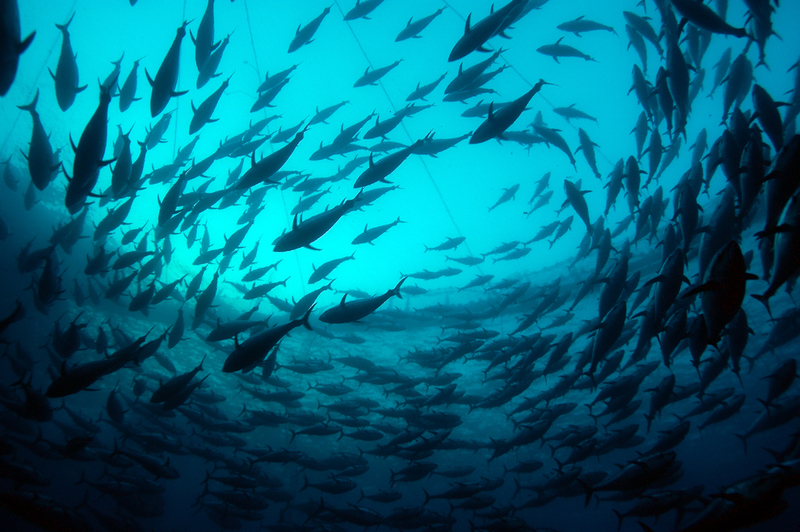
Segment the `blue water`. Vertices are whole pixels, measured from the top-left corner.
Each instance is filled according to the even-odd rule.
[[[105,158],[110,160],[118,131],[131,132],[133,159],[152,124],[148,75],[154,77],[182,21],[195,36],[207,2],[112,2],[77,0],[73,2],[22,1],[19,7],[23,37],[36,30],[35,40],[22,55],[14,84],[0,103],[0,160],[18,183],[0,196],[0,215],[11,233],[0,245],[0,316],[8,315],[20,299],[26,315],[1,334],[13,354],[20,344],[36,363],[25,368],[34,389],[44,391],[60,373],[61,360],[51,353],[53,328],[85,323],[83,345],[65,367],[101,358],[91,346],[102,327],[115,351],[111,325],[133,337],[161,335],[183,311],[187,326],[184,338],[174,349],[160,348],[181,374],[203,363],[204,388],[227,397],[218,407],[230,420],[241,419],[242,406],[281,414],[302,411],[329,416],[322,406],[338,400],[310,388],[318,384],[346,384],[354,390],[343,397],[374,400],[383,408],[403,407],[407,398],[389,391],[397,384],[359,383],[361,373],[335,359],[358,355],[413,379],[433,379],[439,372],[412,362],[416,352],[454,346],[440,338],[457,333],[451,314],[468,309],[482,328],[498,333],[484,348],[513,334],[519,322],[538,306],[538,294],[559,283],[558,305],[516,338],[538,332],[561,338],[597,316],[598,288],[582,299],[565,325],[547,326],[571,307],[582,283],[594,274],[597,251],[575,261],[587,228],[570,205],[557,213],[565,198],[563,180],[581,181],[592,223],[600,218],[612,232],[630,213],[624,188],[606,216],[606,182],[618,159],[637,154],[632,128],[643,110],[631,88],[631,69],[642,62],[627,38],[623,10],[645,16],[659,32],[661,19],[652,1],[644,9],[633,2],[545,2],[486,45],[504,52],[489,70],[505,67],[487,86],[495,91],[463,102],[443,102],[444,89],[459,70],[489,57],[477,51],[454,63],[446,60],[470,13],[472,25],[489,14],[490,2],[452,1],[416,39],[394,42],[407,22],[433,13],[444,3],[386,0],[365,19],[342,21],[350,2],[216,2],[214,13],[214,40],[231,35],[216,77],[199,90],[192,37],[182,38],[177,90],[189,93],[171,99],[165,111],[174,113],[161,143],[147,153],[144,175],[169,163],[188,142],[192,111],[231,76],[211,121],[199,131],[186,171],[256,121],[278,114],[262,132],[271,134],[309,120],[319,110],[347,100],[325,123],[312,125],[282,170],[328,178],[377,140],[358,140],[360,151],[319,161],[308,158],[345,128],[374,112],[382,122],[404,106],[411,90],[447,76],[422,104],[432,106],[406,119],[386,137],[407,146],[433,131],[435,139],[454,138],[476,130],[484,119],[460,116],[477,102],[506,102],[521,96],[541,79],[548,81],[509,131],[527,131],[537,115],[565,138],[576,159],[575,168],[557,147],[504,140],[471,145],[466,140],[435,157],[412,155],[387,179],[398,187],[365,208],[349,212],[310,248],[278,254],[271,243],[293,224],[292,210],[304,195],[287,187],[269,187],[253,226],[220,278],[213,305],[199,329],[189,330],[196,302],[163,301],[144,313],[128,311],[129,300],[152,282],[153,275],[133,284],[116,302],[101,297],[113,273],[91,280],[101,294],[99,305],[88,301],[86,259],[93,254],[93,227],[125,199],[90,198],[83,236],[70,252],[55,248],[63,293],[44,313],[35,308],[29,285],[37,283],[43,269],[21,273],[16,258],[30,240],[32,250],[45,248],[56,227],[71,220],[63,201],[67,180],[62,173],[26,207],[23,197],[30,181],[25,158],[31,133],[30,113],[17,109],[39,92],[37,111],[70,176],[73,170],[73,148],[98,103],[98,85],[122,56],[120,84],[139,58],[137,100],[123,113],[115,97],[110,104]],[[290,507],[311,501],[343,509],[359,501],[360,491],[397,490],[404,496],[394,504],[358,502],[386,516],[398,508],[417,507],[458,481],[502,480],[494,506],[522,506],[534,492],[515,493],[515,479],[527,485],[558,475],[549,449],[536,441],[492,461],[493,441],[513,437],[509,412],[572,371],[592,336],[583,333],[571,344],[567,365],[501,407],[474,409],[460,403],[432,409],[461,416],[450,437],[469,449],[440,449],[424,459],[444,468],[471,465],[476,471],[458,480],[435,475],[413,482],[390,482],[391,473],[409,465],[405,458],[366,455],[370,471],[355,478],[359,488],[338,496],[303,487],[305,479],[317,484],[331,475],[291,463],[258,465],[281,480]],[[3,495],[33,490],[73,509],[86,498],[96,510],[130,516],[112,498],[76,482],[83,476],[94,482],[109,467],[100,459],[115,447],[147,452],[179,470],[179,480],[157,480],[165,488],[161,516],[136,518],[146,530],[220,529],[196,502],[212,464],[188,452],[162,454],[142,448],[108,422],[106,400],[113,389],[133,402],[133,380],[147,381],[143,402],[172,372],[152,357],[140,366],[127,367],[64,399],[67,408],[98,421],[101,430],[89,444],[94,460],[43,459],[16,443],[8,461],[29,464],[51,481],[49,486],[23,486],[0,478]],[[297,328],[281,342],[275,375],[306,395],[293,407],[259,401],[240,389],[240,377],[221,371],[234,342],[205,343],[211,328],[260,304],[253,318],[283,325],[290,317],[267,299],[244,300],[240,289],[242,256],[259,244],[254,268],[281,262],[256,283],[287,281],[268,295],[290,302],[323,285],[306,283],[314,269],[329,260],[356,255],[333,271],[332,290],[322,292],[310,317],[313,331]],[[751,437],[746,455],[734,433],[743,433],[763,410],[767,375],[797,352],[794,341],[743,365],[741,381],[727,368],[708,390],[732,387],[748,396],[740,414],[700,432],[695,416],[688,436],[675,448],[684,473],[668,489],[703,485],[708,499],[725,486],[760,472],[775,460],[761,448],[783,449],[797,429],[796,421]],[[643,238],[631,246],[631,273],[641,271],[640,287],[657,274],[661,261],[659,242],[676,210],[673,188],[691,167],[694,140],[705,129],[709,146],[723,133],[723,85],[711,95],[717,60],[731,47],[734,58],[746,48],[746,39],[714,35],[690,81],[704,72],[703,87],[694,101],[678,155],[640,195],[642,201],[660,185],[669,204],[654,239]],[[646,435],[643,416],[649,407],[649,390],[673,371],[679,387],[698,382],[687,348],[681,347],[670,369],[660,365],[639,387],[640,410],[616,427],[639,422],[644,444],[580,462],[582,470],[612,472],[650,447],[657,437],[697,404],[696,397],[668,405]],[[783,2],[771,19],[776,34],[767,41],[765,66],[756,66],[753,78],[777,101],[796,102],[794,69],[800,42],[792,22],[800,19],[800,3]],[[618,522],[612,508],[624,513],[629,502],[584,503],[583,490],[575,484],[575,495],[514,513],[515,522],[534,528],[616,530]],[[244,198],[229,208],[207,210],[198,217],[197,242],[189,245],[187,229],[169,238],[172,254],[158,277],[159,284],[196,276],[202,267],[193,264],[206,234],[213,249],[222,247],[247,209]],[[389,443],[392,433],[375,443],[327,436],[291,436],[303,426],[289,423],[240,434],[250,448],[295,449],[319,460],[339,452],[358,453]],[[120,242],[125,231],[145,226],[148,250],[163,249],[164,240],[154,243],[152,230],[169,183],[144,183],[123,226],[104,239],[106,252],[133,250]],[[338,325],[320,323],[319,314],[342,300],[384,293],[410,274],[403,287],[421,287],[426,293],[403,292],[361,323]],[[68,30],[84,89],[65,113],[58,108],[51,71],[55,72],[63,39],[57,27],[76,14]],[[534,242],[525,257],[464,266],[446,257],[482,257],[504,242],[529,241],[543,226],[574,215],[572,227],[557,243]],[[457,391],[485,399],[504,384],[474,351],[442,368],[441,373],[458,372]],[[283,524],[292,529],[323,524],[353,531],[362,527],[321,514],[316,521],[274,499],[260,521],[240,521],[242,531]],[[749,281],[743,307],[752,331],[745,356],[756,355],[773,325],[764,307],[748,295],[764,293],[767,282]],[[494,275],[490,285],[509,278],[532,284],[526,293],[497,316],[492,313],[509,290],[461,289],[479,275]],[[547,437],[570,425],[595,425],[586,408],[596,391],[574,390],[553,401],[578,403],[573,411],[555,421]],[[366,164],[345,179],[320,186],[328,192],[304,216],[309,217],[357,195],[354,183]],[[225,157],[187,184],[186,194],[209,182],[207,192],[222,190],[241,159]],[[270,108],[249,113],[264,78],[297,65]],[[71,438],[49,420],[26,435],[8,410],[0,434],[31,440],[40,427],[45,440],[61,445]],[[750,271],[764,277],[755,231],[762,227],[766,199],[762,188],[751,226],[742,231],[742,251],[756,251]],[[749,530],[790,530],[800,522],[795,489],[783,493],[790,507],[777,518]],[[720,167],[698,198],[707,224],[727,181]],[[286,51],[296,30],[332,6],[311,43],[290,54]],[[557,62],[536,50],[561,39],[595,60],[564,57]],[[615,28],[576,36],[555,27],[580,16]],[[22,400],[19,369],[1,361],[5,400]],[[331,360],[333,369],[307,376],[280,366],[310,359]],[[536,182],[550,172],[550,203],[529,214]],[[182,442],[198,446],[200,428],[179,414],[173,420]],[[594,141],[600,179],[595,177],[579,147],[579,127]],[[607,273],[634,237],[636,222],[614,239]],[[352,87],[364,72],[402,61],[374,86]],[[369,244],[350,243],[363,230],[398,220],[403,221]],[[470,510],[454,510],[450,527],[460,531],[483,522]],[[124,419],[136,432],[164,432],[130,408]],[[665,61],[648,41],[646,77],[652,84]],[[795,308],[794,300],[781,287],[770,303],[775,317]],[[12,511],[0,508],[8,530],[39,530]],[[737,28],[746,24],[745,2],[730,4],[726,20]],[[519,461],[541,459],[545,467],[531,474],[505,473]],[[564,120],[553,109],[573,105],[597,120]],[[373,407],[362,419],[406,430],[403,420],[383,417]],[[107,196],[113,164],[102,168],[94,194]],[[673,530],[674,510],[659,519],[643,519],[655,530]],[[462,272],[425,281],[412,274],[454,267]],[[466,238],[456,251],[425,251],[457,236]],[[447,516],[451,507],[436,498],[424,510]],[[267,141],[255,151],[258,160],[284,145]],[[515,197],[491,210],[506,188],[520,185]],[[698,260],[691,254],[686,273],[693,283],[698,282]],[[222,256],[209,263],[200,290],[207,288]],[[654,340],[645,362],[662,360],[658,342]],[[659,125],[665,149],[674,143],[663,122]],[[219,451],[242,459],[247,453],[228,445]],[[85,508],[77,510],[95,529],[103,529]],[[746,52],[753,66],[760,59],[755,42]],[[431,397],[437,388],[418,383],[414,390]],[[628,517],[621,530],[641,530],[634,517]],[[73,422],[64,410],[56,410],[53,420]],[[87,297],[82,307],[76,299],[75,282]],[[638,340],[636,335],[623,348],[628,358]],[[740,110],[754,109],[749,92]],[[650,158],[645,153],[638,163],[647,172]],[[374,116],[362,129],[359,138],[376,123]],[[699,311],[699,302],[689,313],[690,324]],[[786,124],[787,143],[795,124]],[[545,356],[532,367],[544,369]]]

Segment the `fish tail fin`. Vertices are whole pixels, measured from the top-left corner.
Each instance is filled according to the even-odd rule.
[[[39,91],[37,88],[37,91],[31,103],[26,105],[22,105],[18,106],[19,109],[31,112],[35,112],[36,106],[38,99],[39,95]]]
[[[618,519],[618,531],[621,530],[622,525],[624,517],[618,510],[614,509],[613,510],[616,515]]]
[[[734,437],[735,436],[741,440],[744,448],[745,453],[747,454],[748,449],[747,444],[747,436],[736,433],[734,433]]]
[[[309,319],[310,315],[316,304],[315,302],[306,312],[301,320],[301,324],[306,328],[309,330],[313,330],[309,323]]]
[[[756,299],[762,303],[765,307],[772,321],[774,321],[771,311],[769,303],[769,299],[770,295],[769,292],[764,292],[766,293],[760,295],[758,294],[752,294],[752,297]]]
[[[401,299],[402,299],[402,297],[400,293],[400,289],[405,280],[409,277],[406,276],[404,277],[403,277],[391,291],[391,295],[396,296]]]
[[[576,479],[577,481],[582,487],[585,491],[586,492],[585,501],[584,507],[588,507],[589,502],[590,502],[593,492],[592,488],[586,482],[581,479]]]

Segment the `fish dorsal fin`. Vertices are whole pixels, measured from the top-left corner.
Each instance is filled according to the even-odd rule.
[[[556,41],[555,45],[559,45],[561,41],[562,39],[563,41],[563,37],[561,37]]]
[[[488,116],[487,120],[491,121],[493,118],[493,102],[490,102],[488,112]]]
[[[465,22],[465,35],[469,33],[471,31],[470,28],[471,12],[467,17],[466,21]]]
[[[342,298],[340,304],[340,306],[344,306],[345,305],[345,301],[347,294],[348,293],[345,293]]]
[[[295,216],[293,220],[293,227],[292,225],[293,230],[297,228],[298,224],[297,219],[298,221],[298,214],[295,214]]]

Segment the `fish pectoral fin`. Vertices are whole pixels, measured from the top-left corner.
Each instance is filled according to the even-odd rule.
[[[175,97],[187,94],[190,91],[188,90],[184,91],[174,91],[171,93],[171,97]]]
[[[19,54],[23,53],[29,46],[33,40],[35,36],[36,32],[32,32],[32,33],[16,46],[16,52]]]

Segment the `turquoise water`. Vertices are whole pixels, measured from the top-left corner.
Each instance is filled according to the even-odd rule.
[[[63,172],[26,208],[22,197],[30,182],[24,157],[31,136],[30,114],[19,109],[39,91],[37,111],[69,174],[73,172],[73,148],[98,103],[98,86],[121,56],[120,84],[139,58],[137,100],[123,113],[116,97],[111,101],[104,159],[111,159],[118,131],[130,132],[134,160],[148,131],[163,114],[151,117],[149,76],[155,76],[182,20],[196,36],[206,2],[20,2],[22,36],[36,30],[35,40],[22,55],[14,84],[0,103],[0,158],[9,160],[19,185],[0,200],[11,235],[3,242],[3,268],[8,280],[0,289],[8,313],[19,298],[26,309],[26,318],[3,334],[33,354],[32,385],[44,391],[60,372],[43,347],[56,324],[85,323],[83,347],[114,325],[133,337],[162,334],[183,311],[188,329],[176,348],[160,350],[182,374],[203,362],[204,386],[228,398],[219,408],[230,419],[243,419],[241,406],[283,414],[297,409],[329,416],[322,406],[335,400],[309,387],[343,382],[354,389],[343,397],[376,401],[383,408],[410,406],[413,398],[389,391],[397,382],[358,383],[358,371],[335,360],[359,355],[408,377],[429,382],[440,373],[458,372],[457,391],[467,393],[466,403],[436,408],[461,417],[450,438],[465,442],[459,450],[443,447],[424,459],[445,467],[469,464],[477,470],[460,481],[504,480],[503,488],[488,493],[499,506],[522,506],[534,492],[514,496],[515,480],[528,484],[557,476],[548,448],[528,444],[492,461],[493,440],[507,440],[517,433],[508,416],[514,408],[572,372],[591,337],[578,331],[597,314],[598,287],[575,306],[570,320],[551,327],[572,305],[582,284],[595,274],[597,251],[575,260],[587,230],[572,205],[565,206],[564,180],[581,182],[592,224],[599,219],[613,232],[631,213],[624,187],[606,215],[606,184],[616,162],[638,152],[632,129],[643,109],[631,89],[631,69],[642,63],[625,30],[624,10],[646,16],[657,32],[662,21],[653,2],[645,10],[631,2],[545,2],[487,45],[504,51],[488,70],[503,69],[486,85],[494,91],[462,102],[443,102],[444,89],[457,72],[489,57],[477,51],[454,63],[446,60],[470,13],[472,25],[489,13],[489,2],[452,2],[414,40],[394,41],[407,22],[434,13],[443,3],[383,1],[367,19],[343,21],[352,4],[317,2],[217,2],[214,9],[214,40],[231,35],[216,77],[198,90],[194,47],[188,34],[182,41],[176,90],[189,93],[170,99],[165,110],[173,115],[162,142],[147,152],[144,175],[173,162],[180,149],[196,140],[186,171],[255,122],[278,114],[262,131],[273,135],[309,120],[320,110],[347,100],[325,123],[311,125],[282,169],[315,178],[328,178],[377,141],[362,139],[375,117],[362,127],[356,152],[311,161],[312,154],[332,141],[341,130],[374,113],[382,121],[403,108],[412,90],[445,76],[417,114],[405,118],[386,138],[407,146],[433,132],[433,139],[455,138],[475,131],[484,119],[460,116],[477,102],[505,102],[521,97],[540,79],[547,82],[508,131],[526,131],[537,117],[564,137],[576,160],[544,142],[526,146],[508,138],[470,145],[466,139],[435,157],[413,154],[387,178],[395,188],[369,206],[347,213],[309,249],[274,253],[273,242],[293,225],[292,211],[304,195],[287,187],[267,187],[260,213],[223,273],[204,324],[190,332],[196,302],[163,301],[143,313],[129,311],[129,301],[155,280],[145,276],[116,301],[80,302],[73,288],[76,282],[87,292],[86,257],[94,254],[91,234],[110,208],[124,202],[90,197],[83,234],[71,253],[56,250],[65,293],[43,313],[36,310],[27,287],[42,269],[20,273],[15,258],[31,238],[33,250],[45,247],[55,227],[71,220],[63,201],[67,182]],[[356,253],[330,275],[332,290],[322,292],[311,315],[311,332],[298,327],[281,343],[275,375],[306,396],[290,408],[260,401],[240,390],[239,376],[221,371],[234,342],[206,343],[205,338],[218,321],[232,320],[259,303],[255,319],[283,325],[290,317],[267,299],[244,300],[242,257],[259,244],[253,268],[281,262],[255,283],[286,282],[268,294],[290,303],[322,285],[307,283],[316,266]],[[767,395],[763,378],[795,353],[792,343],[756,360],[741,382],[727,368],[712,387],[743,389],[748,399],[740,414],[701,433],[694,427],[677,449],[684,473],[669,489],[704,485],[706,498],[728,484],[754,474],[774,460],[759,447],[783,448],[792,433],[791,424],[751,439],[747,456],[731,433],[745,431],[763,407],[756,400]],[[673,190],[691,166],[695,141],[705,130],[709,147],[722,133],[724,85],[714,91],[715,65],[729,47],[736,58],[747,46],[746,39],[713,35],[700,63],[688,72],[692,83],[703,75],[703,86],[692,105],[684,136],[668,136],[664,122],[659,125],[665,152],[674,147],[678,154],[640,194],[642,201],[660,186],[668,203],[654,237],[633,241],[636,222],[616,237],[602,278],[629,248],[631,273],[641,272],[640,287],[660,269],[661,241],[676,210]],[[570,332],[575,335],[566,365],[499,408],[474,408],[504,386],[481,353],[503,353],[500,341],[537,333],[554,335],[553,345]],[[160,480],[165,487],[163,516],[140,518],[143,526],[166,530],[193,526],[215,529],[228,521],[190,506],[201,493],[204,462],[191,452],[159,453],[143,449],[178,468],[181,480]],[[197,274],[200,242],[205,236],[214,250],[237,230],[256,186],[231,207],[205,210],[196,220],[198,241],[189,246],[190,226],[170,237],[171,260],[163,258],[157,286]],[[772,18],[774,35],[766,42],[766,66],[755,67],[754,78],[777,101],[794,101],[798,39],[791,22],[800,18],[799,5],[785,1]],[[123,430],[105,424],[90,446],[94,461],[45,460],[19,448],[14,461],[30,462],[53,482],[41,492],[70,507],[80,503],[85,490],[71,487],[82,472],[91,480],[104,471],[100,456],[122,442]],[[574,493],[538,508],[518,511],[508,525],[613,531],[617,523],[611,508],[624,512],[626,503],[609,502],[583,509],[583,489],[573,482]],[[402,506],[448,515],[450,508],[440,500],[425,501],[424,492],[443,492],[451,480],[437,475],[411,483],[390,482],[390,472],[408,466],[407,456],[369,457],[370,472],[354,479],[365,492],[393,488],[404,494],[398,503],[367,505],[385,515]],[[126,368],[65,399],[68,408],[108,419],[106,399],[115,386],[133,402],[132,381],[145,380],[151,392],[173,373],[151,358],[140,367]],[[377,444],[327,436],[291,436],[304,426],[291,423],[240,434],[249,448],[286,447],[319,459],[339,451],[359,453]],[[302,484],[320,482],[328,475],[293,463],[265,465],[265,471],[280,478],[292,506],[310,500],[341,508],[358,501],[359,489],[333,496]],[[175,176],[167,183],[144,182],[123,225],[103,240],[106,252],[133,250],[122,235],[132,228],[152,229]],[[456,333],[463,312],[496,336],[439,369],[414,363],[417,353],[455,348],[441,337]],[[84,89],[66,112],[59,109],[50,70],[55,73],[63,39],[57,27],[76,14],[68,29]],[[407,275],[401,299],[392,297],[362,324],[322,324],[317,317],[342,301],[383,294]],[[693,399],[667,406],[642,445],[581,462],[584,471],[612,471],[650,447],[655,437],[695,405]],[[644,403],[627,423],[642,423],[651,389],[672,372],[681,387],[699,380],[684,345],[670,369],[658,367],[635,395]],[[219,158],[183,192],[225,190],[228,176],[242,161],[245,173],[252,163],[245,155]],[[547,239],[516,248],[531,250],[517,260],[488,254],[502,243],[530,241],[542,227],[573,215],[572,228],[550,247]],[[306,219],[357,195],[354,181],[368,165],[364,164],[345,179],[320,185],[327,192],[302,216]],[[595,425],[584,406],[596,395],[590,389],[574,389],[554,402],[577,402],[577,409],[555,421],[548,436],[569,425]],[[773,325],[763,306],[748,296],[742,306],[754,331],[745,355],[755,356]],[[265,111],[249,112],[264,78],[296,65],[288,82]],[[749,270],[764,277],[755,231],[760,230],[767,196],[760,194],[751,226],[741,231],[741,250],[756,252]],[[727,180],[719,168],[698,197],[703,225],[711,219]],[[463,288],[479,275],[494,275],[489,285],[512,278],[531,287],[501,311],[496,311],[512,289]],[[231,77],[209,124],[189,136],[193,110]],[[300,527],[306,516],[273,499],[260,522]],[[287,54],[294,33],[331,5],[310,44]],[[535,326],[515,334],[519,323],[558,285],[558,296]],[[294,361],[331,358],[334,368],[309,376],[281,367]],[[563,57],[556,61],[536,50],[560,40],[594,59]],[[556,27],[581,16],[614,28],[574,35]],[[598,179],[578,148],[580,127],[595,144]],[[401,62],[375,85],[352,87],[362,73]],[[536,183],[549,172],[552,198],[532,213]],[[370,244],[351,244],[362,230],[402,220]],[[645,77],[652,83],[665,61],[648,41]],[[627,321],[635,331],[624,349],[627,361],[641,329],[633,312],[634,293],[629,295]],[[519,475],[504,472],[522,459],[546,463],[538,473]],[[773,316],[794,310],[794,301],[781,289],[771,302]],[[405,430],[406,423],[379,415],[374,405],[360,419]],[[734,26],[746,25],[745,3],[731,2],[726,19]],[[467,530],[473,511],[456,510],[443,526]],[[114,163],[101,169],[93,194],[108,195]],[[756,531],[795,524],[798,514],[791,509]],[[572,106],[597,120],[566,120],[553,109]],[[137,431],[159,432],[139,415],[131,410],[124,417]],[[89,504],[111,513],[117,505],[90,489]],[[462,272],[428,281],[413,274],[456,267]],[[48,441],[64,443],[62,432],[50,421],[40,423]],[[200,428],[178,416],[183,443],[200,441],[190,431]],[[425,251],[457,236],[466,239],[455,251]],[[71,356],[67,366],[101,358],[90,348]],[[267,140],[255,152],[257,161],[284,145]],[[209,264],[200,286],[203,291],[219,268],[221,256]],[[698,261],[691,253],[686,273],[691,283],[698,283]],[[493,208],[506,189],[517,186],[516,197]],[[765,281],[747,284],[747,295],[764,293]],[[451,259],[469,256],[486,260],[468,267]],[[415,391],[431,397],[438,386],[419,383]],[[662,360],[656,340],[644,362]],[[145,249],[164,249],[164,240],[155,241],[149,232]],[[745,55],[756,66],[759,47],[752,43]],[[91,281],[102,294],[112,274]],[[674,511],[653,529],[671,530]],[[312,524],[340,521],[322,512]],[[637,164],[648,172],[651,157],[644,153]],[[231,447],[219,446],[225,456],[245,456]],[[626,518],[622,529],[637,530],[636,518]],[[749,90],[740,110],[754,109]],[[255,530],[259,522],[242,520],[242,528]],[[699,312],[699,301],[689,312],[690,323]],[[9,481],[2,488],[10,494],[18,487]],[[545,356],[529,370],[544,369]],[[11,367],[4,384],[17,380]],[[786,124],[787,144],[795,124]],[[58,410],[54,419],[71,421]]]

